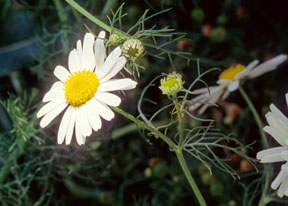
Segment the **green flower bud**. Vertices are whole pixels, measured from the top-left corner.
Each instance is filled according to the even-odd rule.
[[[166,176],[168,169],[168,168],[165,162],[160,162],[154,166],[153,169],[153,175],[159,178],[164,178]]]
[[[222,14],[218,16],[217,21],[216,19],[217,24],[221,25],[225,25],[226,24],[228,20],[226,15],[224,14]]]
[[[137,39],[127,39],[123,44],[121,49],[123,54],[126,58],[131,60],[135,60],[142,55],[144,51],[144,47],[141,41]]]
[[[120,35],[115,33],[114,32],[111,36],[110,34],[109,41],[108,42],[112,45],[117,45],[118,44],[120,39]]]
[[[168,94],[176,90],[183,88],[184,81],[183,83],[182,79],[182,76],[179,74],[175,72],[172,73],[171,73],[166,77],[165,77],[160,80],[160,84],[161,84],[159,88],[162,92],[162,93],[167,95]]]
[[[203,22],[204,18],[205,18],[205,14],[203,10],[199,8],[196,8],[191,11],[191,16],[194,21],[199,23]]]
[[[149,167],[145,169],[144,172],[145,177],[149,177],[153,174],[152,173],[151,167],[150,169]]]
[[[210,36],[211,41],[215,43],[220,43],[225,41],[226,39],[227,34],[225,29],[221,27],[216,27],[218,28],[213,29]]]
[[[215,181],[215,182],[211,184],[209,190],[210,188],[210,192],[212,196],[217,197],[223,195],[224,189],[224,188],[223,184],[219,181]]]

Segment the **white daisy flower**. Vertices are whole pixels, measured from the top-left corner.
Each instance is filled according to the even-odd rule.
[[[257,66],[256,65],[260,62],[256,59],[245,67],[244,65],[238,64],[227,69],[222,72],[219,76],[219,80],[216,82],[218,86],[207,87],[199,89],[193,91],[194,94],[199,95],[192,99],[193,105],[190,106],[190,110],[194,110],[202,105],[198,113],[201,114],[210,106],[221,100],[219,99],[223,100],[227,98],[231,92],[237,90],[242,80],[255,78],[267,72],[269,72],[277,68],[278,65],[282,63],[287,60],[287,55],[281,54]],[[203,102],[210,103],[203,105]]]
[[[92,129],[97,132],[102,126],[101,118],[110,121],[114,116],[114,112],[107,106],[119,106],[121,99],[116,95],[109,92],[120,90],[129,90],[135,88],[137,83],[129,78],[119,79],[111,79],[123,68],[126,63],[125,57],[121,56],[121,51],[120,47],[115,48],[106,59],[106,50],[104,43],[105,32],[101,31],[96,42],[94,36],[90,33],[86,33],[82,45],[81,40],[77,40],[77,47],[70,52],[68,60],[68,64],[69,70],[59,65],[54,69],[54,75],[60,80],[53,84],[50,90],[44,95],[43,102],[46,103],[37,114],[38,118],[44,117],[40,120],[40,125],[43,129],[64,110],[66,109],[59,127],[57,140],[59,144],[62,144],[65,138],[66,145],[70,144],[75,127],[76,139],[79,145],[83,145],[87,137],[91,135]]]
[[[270,163],[275,162],[286,161],[286,163],[282,165],[281,170],[277,177],[274,180],[271,185],[272,189],[276,190],[278,187],[278,196],[282,198],[284,195],[288,197],[288,139],[288,118],[283,115],[278,109],[275,105],[271,104],[270,107],[271,112],[266,113],[266,118],[269,125],[265,126],[263,130],[273,137],[281,146],[263,150],[257,153],[257,159],[259,159],[261,163]],[[285,98],[288,106],[288,92]]]

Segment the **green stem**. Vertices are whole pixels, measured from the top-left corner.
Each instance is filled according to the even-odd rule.
[[[183,171],[191,187],[194,192],[197,199],[200,205],[201,206],[205,206],[207,205],[197,185],[190,172],[188,168],[185,160],[181,149],[177,151],[175,151],[175,152],[180,164]]]
[[[261,196],[261,198],[259,202],[259,206],[264,206],[268,203],[270,203],[265,201],[265,200],[267,196],[266,195],[269,188],[270,180],[271,182],[271,177],[273,174],[273,169],[272,164],[268,164],[265,168],[266,173],[265,174],[265,178],[264,189],[263,189],[264,191]]]
[[[157,136],[159,137],[164,141],[174,150],[176,150],[178,148],[176,144],[169,138],[155,128],[150,126],[146,124],[142,121],[136,118],[132,115],[127,113],[121,109],[117,107],[112,107],[113,110],[120,114],[124,116],[135,123],[139,126],[153,133]]]
[[[67,16],[65,11],[64,10],[63,6],[61,2],[61,0],[53,0],[57,11],[57,13],[61,23],[62,23],[62,27],[65,26],[68,20],[68,16]],[[63,30],[63,34],[64,46],[65,50],[64,50],[66,54],[68,53],[69,43],[68,34],[66,30]]]
[[[17,144],[18,148],[14,148],[13,150],[9,155],[8,159],[2,167],[0,171],[0,184],[2,185],[6,179],[10,172],[10,170],[13,165],[15,160],[16,160],[23,154],[24,148],[26,144],[26,143],[23,138],[19,139],[15,141],[17,141],[16,146]]]
[[[62,4],[60,0],[53,0],[56,8],[57,10],[58,15],[61,22],[64,23],[62,22],[67,22],[68,18],[65,12],[64,11],[63,5]]]
[[[108,14],[112,9],[112,8],[116,6],[118,2],[118,0],[107,0],[101,14],[103,16],[109,15]]]
[[[266,135],[263,130],[263,125],[260,117],[257,111],[252,102],[246,93],[240,85],[239,88],[238,88],[242,96],[246,102],[254,117],[258,126],[262,140],[262,145],[263,143],[264,148],[268,148],[269,146]]]
[[[198,201],[201,206],[205,206],[207,205],[201,193],[192,176],[189,170],[183,155],[182,152],[182,147],[181,147],[177,145],[169,138],[152,126],[148,125],[142,121],[136,118],[132,115],[127,113],[121,109],[116,107],[112,107],[113,110],[118,113],[122,115],[135,123],[140,127],[144,128],[153,133],[157,136],[159,137],[169,145],[175,153],[178,159],[182,169]]]
[[[179,126],[179,144],[177,144],[181,147],[183,143],[183,122],[182,113],[180,109],[179,104],[176,93],[174,96],[173,94],[173,102],[175,106],[178,118]]]
[[[241,86],[238,87],[240,88],[238,88],[242,96],[245,100],[254,117],[259,128],[261,137],[262,139],[262,143],[264,148],[268,148],[269,146],[266,135],[263,130],[263,125],[260,117],[257,111],[249,97]],[[266,170],[265,174],[265,180],[264,187],[259,204],[260,206],[264,206],[266,205],[265,200],[266,195],[268,192],[269,186],[273,172],[272,166],[273,165],[269,164],[268,165],[265,170]]]
[[[67,3],[83,15],[96,24],[110,33],[112,32],[111,27],[106,24],[91,14],[78,4],[73,0],[66,0]]]

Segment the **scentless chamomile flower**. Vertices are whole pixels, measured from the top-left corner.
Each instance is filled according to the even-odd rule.
[[[43,100],[46,104],[41,108],[37,114],[38,118],[44,117],[40,120],[40,125],[43,129],[64,110],[66,109],[59,127],[57,139],[59,144],[62,144],[65,138],[66,145],[70,144],[73,135],[74,127],[78,145],[83,145],[87,137],[91,135],[92,129],[97,132],[102,126],[101,118],[110,121],[114,116],[114,112],[107,106],[119,106],[121,99],[116,95],[109,92],[120,90],[129,90],[135,88],[137,83],[129,78],[117,79],[111,79],[123,68],[126,63],[125,57],[121,56],[121,51],[120,47],[115,48],[106,59],[106,49],[104,45],[105,32],[101,31],[96,41],[94,37],[91,33],[86,33],[82,45],[81,40],[77,40],[77,47],[70,52],[68,60],[68,70],[62,66],[58,65],[54,71],[54,75],[60,80],[53,84],[50,90],[44,95]]]
[[[175,91],[179,89],[182,89],[183,87],[184,82],[182,80],[182,76],[179,74],[175,72],[169,74],[168,75],[160,80],[160,85],[159,89],[163,92],[162,93],[166,95],[170,93],[174,93],[172,92]]]
[[[202,105],[197,114],[202,114],[208,107],[208,106],[212,105],[220,100],[224,100],[228,97],[230,93],[238,89],[240,83],[247,79],[252,79],[257,77],[263,74],[271,71],[275,69],[282,63],[287,60],[287,55],[281,54],[257,66],[256,65],[260,62],[257,60],[255,60],[246,66],[239,64],[232,66],[225,70],[220,74],[217,82],[218,86],[207,87],[199,89],[193,91],[193,94],[199,95],[190,101],[194,103],[188,108],[193,111]],[[209,103],[203,105],[203,101]]]
[[[288,118],[284,115],[281,112],[274,104],[271,104],[270,107],[271,112],[266,113],[266,118],[268,123],[269,124],[262,129],[272,136],[281,146],[276,147],[272,148],[266,149],[257,153],[257,159],[259,159],[261,163],[270,163],[277,162],[286,161],[286,163],[282,165],[281,170],[277,177],[274,180],[271,185],[272,189],[276,190],[278,187],[278,196],[282,198],[284,195],[288,197]],[[288,92],[286,95],[286,102],[288,106]]]
[[[144,47],[141,41],[137,39],[128,39],[123,43],[122,48],[123,55],[128,59],[132,60],[136,60],[137,58],[141,56],[144,51]]]

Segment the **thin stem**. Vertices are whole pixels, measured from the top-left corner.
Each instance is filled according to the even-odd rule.
[[[181,147],[183,143],[183,122],[182,113],[180,109],[179,104],[177,97],[177,94],[174,94],[173,97],[173,102],[175,106],[178,118],[179,126],[179,144],[177,144]]]
[[[254,117],[260,131],[260,134],[262,139],[262,143],[264,147],[264,148],[268,148],[269,146],[266,135],[263,130],[263,125],[260,117],[257,111],[249,97],[240,85],[239,88],[238,88],[242,96],[246,102]]]
[[[200,205],[201,206],[205,206],[207,205],[197,185],[190,172],[188,168],[185,160],[181,149],[177,151],[175,151],[175,152],[182,169],[192,189],[193,190],[196,197]]]
[[[111,33],[111,27],[106,24],[91,14],[78,4],[73,0],[66,0],[67,3],[83,15],[96,24],[110,33]]]
[[[64,10],[63,6],[61,2],[61,0],[54,0],[55,8],[56,6],[58,16],[62,24],[62,28],[64,24],[65,26],[65,22],[66,24],[68,20],[68,17],[65,11]],[[65,54],[69,53],[68,52],[69,45],[68,34],[66,30],[63,30],[63,38],[64,42]]]
[[[164,141],[174,150],[176,150],[178,148],[176,144],[169,138],[155,128],[146,124],[142,121],[136,118],[132,115],[128,113],[127,113],[121,109],[117,107],[112,107],[113,110],[129,119],[135,123],[139,126],[143,128],[148,130],[153,133],[159,137]]]
[[[129,119],[138,125],[138,126],[148,130],[152,132],[163,140],[172,148],[176,155],[178,159],[182,169],[194,193],[200,205],[201,206],[205,206],[207,205],[201,193],[192,176],[189,170],[183,155],[182,152],[182,148],[178,146],[170,139],[162,133],[152,126],[148,125],[144,122],[140,120],[139,120],[133,116],[131,114],[127,113],[121,109],[116,107],[112,107],[113,110],[118,113]]]
[[[271,181],[271,176],[273,175],[273,171],[272,164],[268,164],[265,168],[266,168],[265,171],[266,171],[265,176],[264,191],[261,196],[261,198],[259,202],[259,206],[264,206],[270,202],[266,202],[265,200],[266,198],[266,194],[268,190],[270,181]]]
[[[259,128],[261,137],[262,139],[262,143],[264,148],[268,148],[269,146],[266,135],[263,130],[263,125],[259,115],[257,112],[257,111],[249,97],[241,86],[238,87],[240,88],[238,88],[242,96],[245,100],[254,117]],[[260,206],[264,206],[266,205],[265,200],[266,195],[269,188],[269,184],[271,180],[271,177],[273,173],[272,165],[270,163],[266,168],[265,176],[265,180],[264,187],[259,204]]]
[[[0,171],[0,183],[2,186],[5,180],[6,180],[8,175],[9,175],[11,168],[13,165],[15,160],[16,160],[21,156],[19,155],[23,154],[24,148],[26,145],[26,143],[23,138],[19,138],[19,139],[15,141],[17,141],[16,145],[17,143],[18,148],[14,148],[12,152],[9,155],[8,159],[2,167]]]

